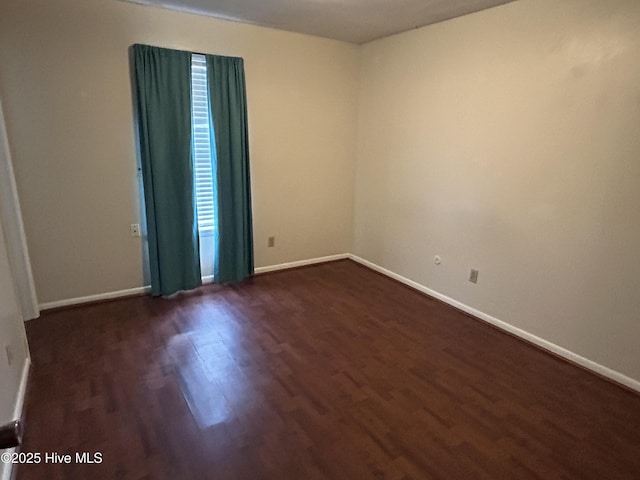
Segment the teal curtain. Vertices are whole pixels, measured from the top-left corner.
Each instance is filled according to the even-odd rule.
[[[167,295],[201,285],[201,279],[193,168],[191,151],[192,135],[190,107],[191,53],[135,44],[132,50],[134,74],[134,93],[136,98],[139,141],[147,226],[152,295]]]
[[[206,55],[211,108],[216,152],[215,168],[216,176],[215,184],[216,196],[216,232],[214,268],[214,281],[219,283],[238,282],[254,273],[252,222],[246,92],[243,59],[240,58]]]

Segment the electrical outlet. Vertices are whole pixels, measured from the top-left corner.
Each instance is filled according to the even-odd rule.
[[[140,225],[138,224],[131,224],[130,227],[130,233],[131,237],[140,237]]]
[[[275,245],[275,238],[274,236],[270,236],[269,238],[268,236],[268,247],[274,247]]]
[[[471,269],[469,277],[469,281],[472,283],[477,284],[479,271],[475,269]]]
[[[6,345],[5,348],[7,359],[8,366],[11,366],[13,362],[13,352],[10,346],[11,345]]]

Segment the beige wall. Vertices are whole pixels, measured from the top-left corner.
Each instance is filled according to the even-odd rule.
[[[370,43],[363,47],[360,96],[354,253],[452,298],[631,377],[640,380],[640,114],[640,3],[636,0],[525,0]],[[470,267],[480,270],[478,285],[467,282]],[[433,263],[434,254],[443,257],[440,267]]]
[[[247,78],[256,264],[262,266],[347,252],[352,240],[352,208],[358,78],[357,47],[346,43],[109,0],[21,0],[0,5],[0,94],[2,98],[39,301],[43,303],[143,286],[141,240],[129,237],[129,224],[139,222],[139,200],[127,48],[134,43],[244,57]],[[267,249],[267,236],[276,236],[276,247]]]

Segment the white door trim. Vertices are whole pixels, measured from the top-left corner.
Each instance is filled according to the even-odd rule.
[[[7,250],[14,280],[16,293],[24,321],[39,317],[39,310],[28,251],[15,180],[1,100],[0,101],[0,218],[3,223],[7,246]]]

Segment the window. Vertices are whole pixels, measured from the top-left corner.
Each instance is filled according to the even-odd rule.
[[[148,256],[153,295],[168,295],[214,279],[221,283],[236,282],[254,274],[251,203],[250,198],[248,136],[244,67],[242,58],[207,55],[137,44],[132,47],[134,77],[140,151],[145,197],[153,200],[144,203],[148,221],[153,227],[147,233],[149,247],[155,253]],[[218,188],[218,172],[228,180]],[[164,176],[154,178],[153,171],[168,172]],[[224,145],[216,145],[217,135],[222,135]],[[193,238],[193,229],[198,229],[199,238]],[[172,96],[180,101],[167,102]],[[212,129],[220,123],[220,131]],[[212,117],[219,110],[220,118]],[[170,201],[152,201],[157,198]],[[219,210],[219,201],[225,208]]]
[[[191,70],[192,74],[191,87],[191,106],[193,143],[197,212],[199,230],[201,234],[213,233],[214,228],[214,219],[215,211],[214,207],[212,159],[210,129],[211,122],[209,109],[208,86],[206,60],[204,55],[192,54]]]

